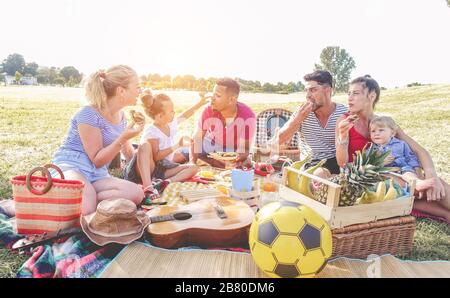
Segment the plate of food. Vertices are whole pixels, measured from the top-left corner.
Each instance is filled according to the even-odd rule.
[[[234,152],[214,152],[208,154],[209,157],[220,161],[234,161],[239,156],[238,153]]]

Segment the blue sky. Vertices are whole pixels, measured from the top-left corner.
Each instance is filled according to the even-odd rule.
[[[301,80],[304,74],[312,70],[323,48],[330,45],[343,47],[354,57],[357,67],[352,76],[370,74],[379,81],[381,85],[389,87],[400,86],[416,81],[424,83],[450,83],[450,40],[450,10],[444,0],[369,0],[322,0],[310,1],[288,0],[229,0],[225,1],[207,0],[128,0],[91,1],[87,0],[23,0],[19,1],[2,1],[0,5],[3,27],[1,36],[0,60],[15,52],[23,54],[27,62],[36,61],[39,65],[58,66],[72,65],[87,73],[119,63],[129,64],[141,74],[155,73],[175,75],[184,74],[206,77],[230,76],[275,83]]]

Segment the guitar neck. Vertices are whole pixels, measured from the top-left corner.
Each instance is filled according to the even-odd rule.
[[[150,222],[153,223],[169,221],[171,221],[175,220],[174,216],[173,214],[169,214],[167,215],[155,216],[151,216],[150,218]]]

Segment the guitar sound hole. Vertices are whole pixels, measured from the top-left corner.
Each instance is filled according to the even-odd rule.
[[[191,218],[193,216],[190,213],[183,212],[177,213],[172,216],[177,220],[186,220]]]

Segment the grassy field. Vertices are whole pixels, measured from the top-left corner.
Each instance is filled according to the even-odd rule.
[[[83,93],[81,89],[70,88],[24,87],[0,87],[0,157],[0,198],[11,198],[10,177],[25,173],[35,166],[49,162],[54,152],[62,142],[69,126],[69,120],[82,103],[79,98]],[[376,113],[392,116],[405,131],[409,135],[429,150],[439,173],[446,181],[450,182],[450,164],[447,159],[450,155],[450,89],[450,85],[435,85],[382,91],[381,99]],[[450,229],[448,225],[426,220],[418,220],[414,249],[406,258],[414,260],[450,260]],[[282,103],[278,99],[270,103],[270,95],[265,95],[265,101],[251,100],[255,95],[242,93],[241,98],[245,103],[247,96],[253,109],[258,112],[270,107],[281,107],[294,110],[302,94],[283,97]],[[5,248],[0,248],[0,277],[12,277],[26,258],[9,252]],[[194,119],[190,119],[180,129],[181,134],[191,132]],[[189,105],[183,100],[178,100],[175,105],[178,113]],[[346,95],[339,95],[334,98],[337,102],[346,103]],[[255,104],[252,102],[265,102]]]

